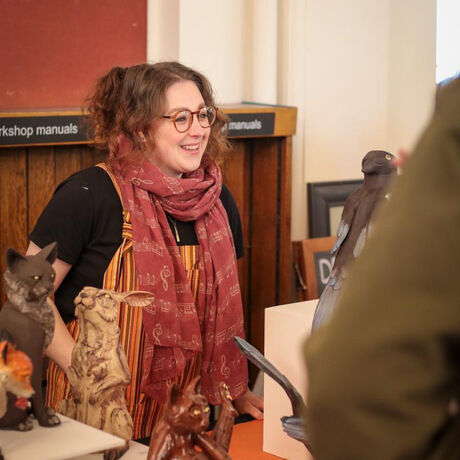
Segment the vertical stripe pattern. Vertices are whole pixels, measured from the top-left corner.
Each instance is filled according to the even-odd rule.
[[[126,389],[126,398],[128,409],[132,416],[134,424],[133,438],[136,439],[150,436],[154,426],[161,414],[161,405],[140,392],[140,387],[146,339],[142,323],[142,309],[122,303],[119,308],[118,320],[120,331],[120,339],[122,347],[126,355],[131,376],[131,383]],[[123,219],[122,242],[111,261],[104,275],[103,288],[120,292],[125,292],[138,289],[138,282],[135,275],[134,256],[132,241],[132,228],[129,212],[123,211]],[[47,381],[46,404],[55,409],[60,400],[70,397],[70,385],[63,371],[51,361],[47,371]],[[186,270],[187,276],[194,298],[198,296],[199,277],[198,260],[199,246],[179,246],[180,254]],[[197,355],[187,362],[183,373],[174,379],[181,388],[185,386],[196,376],[200,374],[201,366],[201,355]],[[68,324],[68,330],[77,341],[79,329],[77,319]],[[116,180],[113,185],[118,189]]]

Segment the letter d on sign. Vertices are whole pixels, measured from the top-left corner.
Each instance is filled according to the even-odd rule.
[[[332,264],[330,260],[326,259],[320,259],[319,261],[320,279],[322,284],[326,284],[330,275],[331,270],[332,268]]]

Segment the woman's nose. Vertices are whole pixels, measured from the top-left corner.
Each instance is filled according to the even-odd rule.
[[[189,134],[192,136],[202,136],[207,128],[203,128],[200,124],[198,120],[198,114],[194,114],[192,117],[192,122],[191,126],[189,130]]]

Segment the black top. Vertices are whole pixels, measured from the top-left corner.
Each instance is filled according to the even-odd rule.
[[[84,286],[102,287],[103,275],[112,258],[122,241],[122,206],[117,193],[109,176],[101,167],[91,167],[74,174],[60,184],[39,218],[30,236],[30,240],[41,248],[56,240],[58,244],[58,258],[73,266],[55,293],[55,302],[65,322],[71,321],[74,317],[74,298]],[[237,258],[243,257],[244,253],[240,215],[229,189],[223,185],[220,198],[227,213],[234,240]],[[198,245],[193,223],[176,221],[181,245]],[[168,220],[174,236],[173,223]]]

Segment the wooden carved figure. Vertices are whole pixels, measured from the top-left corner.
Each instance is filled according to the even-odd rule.
[[[31,381],[34,393],[31,399],[31,410],[40,425],[50,427],[58,425],[60,421],[53,410],[44,406],[42,395],[42,367],[44,351],[51,341],[54,333],[54,316],[52,308],[46,298],[52,293],[55,274],[52,264],[55,260],[57,255],[57,248],[56,243],[51,243],[34,256],[24,256],[12,249],[7,249],[6,262],[7,269],[4,274],[6,293],[8,299],[0,312],[0,329],[7,332],[15,346],[29,357],[33,365],[33,371]],[[23,431],[32,429],[32,421],[28,418],[29,412],[15,407],[13,397],[9,396],[6,414],[0,420],[0,428],[16,429]]]
[[[125,388],[130,383],[130,375],[126,358],[120,343],[117,319],[119,303],[124,302],[132,306],[148,306],[154,298],[151,293],[139,291],[120,293],[85,286],[75,299],[76,311],[80,330],[76,345],[72,351],[71,364],[66,373],[71,385],[71,399],[61,401],[58,407],[58,412],[81,422],[123,438],[129,441],[133,433],[133,422],[126,405]],[[127,443],[124,449],[109,451],[104,454],[104,458],[119,458],[127,449]]]
[[[33,369],[31,360],[26,354],[16,349],[14,345],[6,340],[0,341],[0,417],[4,416],[7,410],[7,392],[16,397],[15,406],[23,410],[27,408],[28,399],[33,395],[34,391],[31,385],[31,378]],[[3,460],[3,457],[0,450],[0,460]]]
[[[211,437],[205,433],[209,425],[209,415],[210,409],[205,397],[198,392],[200,377],[195,377],[186,388],[182,391],[176,383],[172,384],[169,390],[169,397],[162,417],[152,433],[148,456],[148,460],[231,460],[227,452],[229,447],[235,417],[237,413],[231,402],[231,396],[225,384],[221,383],[220,390],[222,405],[222,410]],[[201,448],[200,453],[195,447]]]

